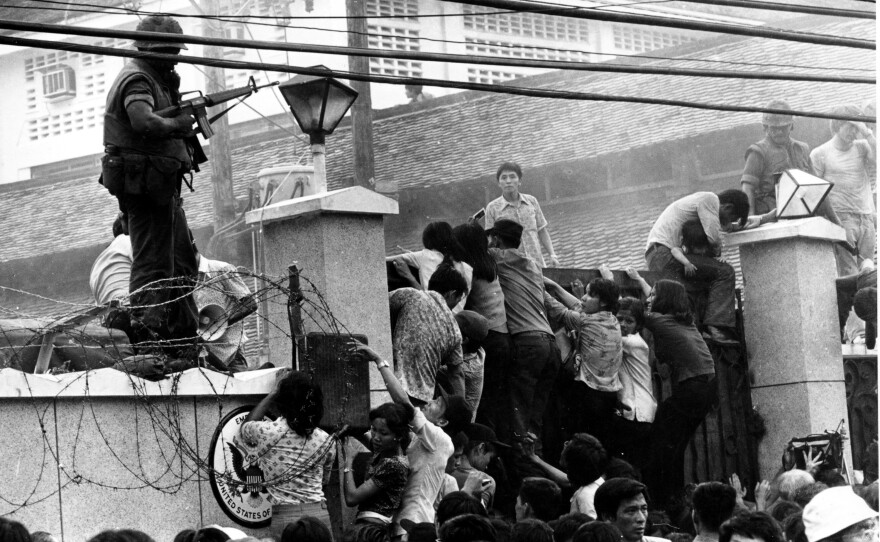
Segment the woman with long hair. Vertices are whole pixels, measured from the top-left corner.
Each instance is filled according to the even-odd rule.
[[[441,264],[450,265],[464,277],[469,290],[471,286],[473,270],[471,266],[464,261],[462,249],[454,237],[451,225],[445,222],[430,222],[423,231],[422,240],[424,249],[416,251],[389,257],[385,260],[394,263],[396,269],[402,278],[410,281],[415,288],[421,285],[421,289],[427,290],[431,277]],[[460,312],[465,306],[464,299],[452,309],[454,313]],[[409,267],[418,269],[418,279],[412,276]]]
[[[400,506],[409,473],[409,465],[406,452],[411,440],[410,426],[414,413],[413,409],[407,405],[389,402],[381,405],[371,411],[369,417],[371,424],[368,444],[373,455],[367,470],[364,482],[358,486],[355,482],[352,470],[355,454],[346,452],[346,447],[341,443],[337,444],[338,452],[343,459],[344,498],[348,506],[359,506],[355,523],[376,523],[387,526],[391,523],[394,514]]]
[[[482,344],[485,354],[483,369],[483,389],[476,415],[477,422],[490,427],[505,441],[509,435],[504,418],[508,415],[506,398],[506,369],[511,353],[510,338],[508,332],[503,292],[498,279],[495,259],[488,253],[488,244],[485,231],[475,220],[453,228],[453,234],[462,252],[463,261],[473,268],[473,279],[465,308],[474,311],[488,320],[489,331]]]
[[[681,283],[671,280],[658,280],[652,289],[634,270],[629,275],[640,282],[647,297],[648,312],[646,312],[644,327],[653,334],[655,355],[659,363],[667,363],[672,371],[672,392],[658,407],[651,430],[651,459],[644,471],[644,477],[655,498],[655,505],[664,506],[670,498],[678,495],[684,487],[684,455],[689,441],[710,410],[716,398],[716,381],[714,360],[703,338],[695,325],[686,290]]]
[[[318,427],[324,413],[323,394],[320,386],[308,375],[299,371],[292,371],[280,380],[275,390],[269,393],[249,414],[242,426],[236,443],[250,457],[255,458],[263,473],[269,495],[268,500],[273,506],[272,529],[275,536],[280,537],[285,526],[303,516],[314,516],[331,528],[323,487],[328,483],[335,455],[335,449],[331,436]],[[280,414],[274,421],[265,417],[270,410]]]

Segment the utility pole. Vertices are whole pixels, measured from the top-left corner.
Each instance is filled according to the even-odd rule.
[[[235,214],[235,204],[232,177],[231,155],[229,145],[228,116],[223,116],[213,124],[214,133],[209,146],[213,200],[214,233],[234,220]],[[209,94],[226,90],[224,69],[215,67],[205,67],[205,92]],[[223,38],[222,25],[227,23],[210,19],[203,19],[205,37]],[[200,11],[204,14],[215,15],[221,12],[218,0],[202,0]],[[204,54],[205,58],[223,58],[223,49],[217,46],[204,46]],[[227,107],[224,103],[213,108],[212,115]]]
[[[370,83],[363,81],[350,81],[351,85],[359,94],[351,110],[352,139],[354,154],[354,184],[385,193],[392,192],[396,193],[396,187],[390,187],[385,183],[375,182],[374,169],[372,118],[372,109]],[[368,48],[365,0],[346,0],[346,7],[348,38],[348,46],[361,49]],[[369,74],[369,58],[361,56],[348,56],[349,70],[354,73]]]

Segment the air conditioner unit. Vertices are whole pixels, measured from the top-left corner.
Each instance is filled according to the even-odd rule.
[[[47,100],[56,101],[71,98],[76,95],[76,83],[75,72],[72,67],[65,65],[57,65],[46,69],[43,73],[42,77],[43,87],[43,95]]]

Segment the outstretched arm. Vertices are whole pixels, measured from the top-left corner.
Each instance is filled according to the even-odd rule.
[[[635,268],[630,266],[626,270],[627,275],[632,279],[638,281],[645,296],[651,295],[650,294],[652,287],[645,280],[635,269]]]
[[[350,345],[354,351],[363,355],[366,359],[374,362],[381,375],[393,402],[414,408],[408,396],[393,373],[388,362],[383,360],[373,349],[353,338]]]
[[[570,308],[579,304],[581,302],[576,297],[568,292],[561,286],[551,279],[544,277],[543,280],[545,289],[550,295],[559,300],[566,307]]]

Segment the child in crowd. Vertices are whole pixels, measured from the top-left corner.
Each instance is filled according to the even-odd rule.
[[[414,413],[410,406],[393,403],[384,403],[371,411],[369,415],[371,423],[369,447],[373,455],[367,471],[365,481],[359,486],[355,485],[352,469],[355,453],[346,453],[346,447],[342,442],[338,442],[338,451],[344,460],[343,478],[344,484],[344,498],[348,506],[359,506],[355,523],[376,523],[388,526],[391,522],[392,517],[401,504],[401,500],[409,473],[409,464],[405,452],[411,441],[409,426]]]
[[[486,471],[491,461],[495,459],[497,452],[495,447],[510,447],[498,441],[494,431],[490,428],[480,424],[472,423],[464,431],[467,439],[460,462],[452,474],[461,490],[469,493],[478,498],[487,510],[492,508],[496,486],[496,482]]]
[[[566,401],[571,422],[570,433],[589,433],[605,443],[612,435],[618,392],[621,388],[619,370],[622,360],[621,331],[615,315],[618,307],[619,290],[614,282],[603,278],[596,278],[589,282],[584,295],[580,300],[553,281],[545,277],[544,305],[550,322],[561,322],[566,329],[576,331],[579,335],[577,348],[583,358],[573,386]]]
[[[640,334],[644,324],[644,305],[640,300],[630,297],[625,297],[620,300],[617,318],[620,325],[622,338],[622,362],[619,374],[622,387],[618,392],[618,400],[620,407],[619,416],[616,420],[612,448],[627,461],[640,468],[645,465],[650,452],[645,443],[650,436],[651,424],[654,420],[657,404],[653,394],[652,372],[649,359],[649,347]]]
[[[424,249],[386,258],[386,261],[392,262],[403,278],[410,277],[409,266],[417,268],[419,272],[418,284],[427,291],[430,278],[443,261],[449,261],[453,266],[465,279],[468,291],[470,291],[473,275],[473,268],[463,261],[464,254],[461,247],[454,237],[451,225],[445,222],[432,222],[427,225],[423,231],[422,241]],[[456,313],[464,309],[465,298],[451,310]]]
[[[463,378],[465,391],[464,398],[476,418],[476,410],[480,402],[483,388],[485,352],[481,345],[488,335],[488,320],[476,312],[468,310],[464,310],[454,315],[462,337],[462,343],[463,361],[458,370]],[[439,369],[437,377],[438,383],[451,390],[452,385],[447,385],[448,380],[447,373],[448,368],[444,366]]]
[[[634,270],[629,269],[628,275],[639,282],[648,299],[648,311],[645,315],[645,327],[653,334],[655,354],[658,361],[669,364],[672,369],[672,394],[658,407],[652,427],[650,443],[651,457],[644,476],[659,505],[666,505],[671,497],[678,494],[684,486],[684,455],[688,442],[709,411],[716,397],[716,383],[714,361],[706,344],[695,325],[686,291],[681,283],[665,279],[657,281],[653,288]]]

